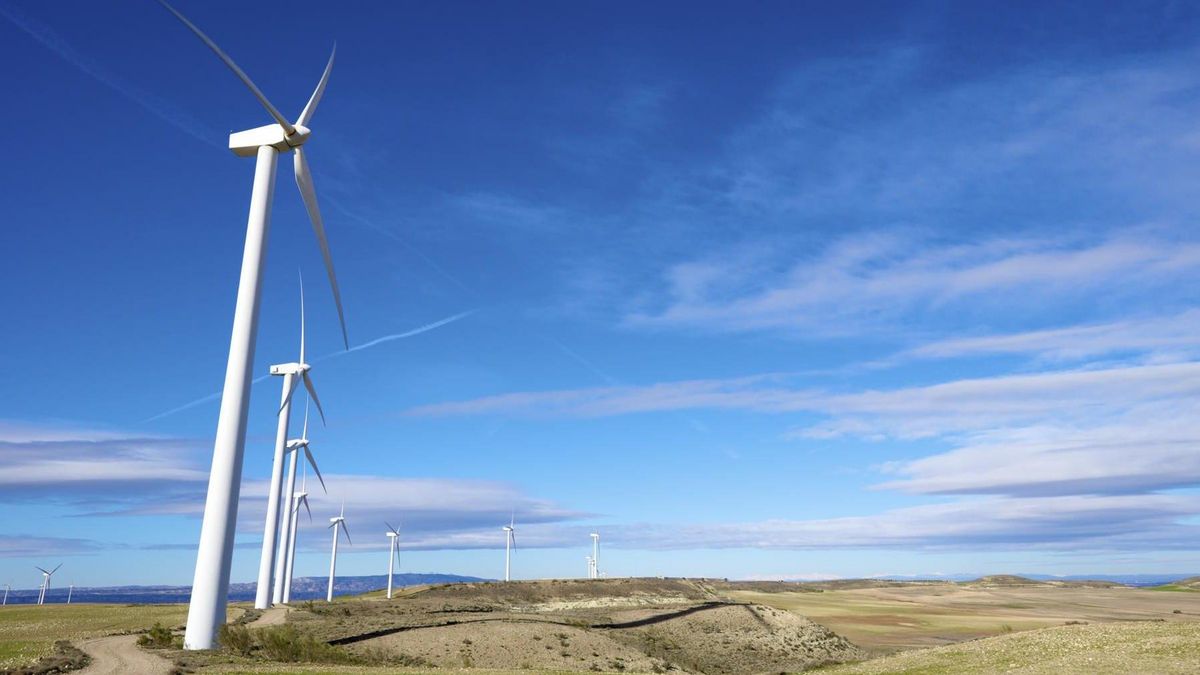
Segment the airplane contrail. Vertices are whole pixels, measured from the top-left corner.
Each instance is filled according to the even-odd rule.
[[[421,334],[445,325],[455,322],[473,314],[479,310],[471,309],[406,332],[384,336],[353,347],[347,350],[336,351],[314,359],[314,363],[340,356],[391,341]]]
[[[14,8],[5,3],[0,5],[0,15],[45,47],[85,74],[131,100],[169,124],[207,144],[224,148],[224,143],[219,140],[221,136],[182,110],[153,94],[140,88],[108,70],[92,59],[79,52],[64,38],[48,26],[30,17],[24,15]]]
[[[471,309],[416,328],[402,333],[387,335],[353,347],[348,350],[336,351],[314,359],[312,362],[324,361],[353,352],[369,348],[387,342],[419,335],[465,318],[477,312],[477,309]],[[140,421],[142,425],[220,398],[222,392],[216,392]],[[269,374],[253,379],[251,384],[256,384],[271,378]]]

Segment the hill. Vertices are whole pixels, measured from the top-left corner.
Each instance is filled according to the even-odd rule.
[[[705,580],[660,579],[605,579],[449,584],[411,590],[391,601],[380,598],[346,598],[332,604],[306,603],[292,609],[286,624],[308,636],[358,655],[447,668],[465,668],[572,671],[697,672],[733,675],[742,673],[793,671],[864,658],[866,654],[839,635],[799,615],[762,605],[731,601]]]
[[[1153,587],[1152,590],[1165,591],[1172,591],[1195,592],[1200,591],[1200,576],[1192,576],[1169,583]]]

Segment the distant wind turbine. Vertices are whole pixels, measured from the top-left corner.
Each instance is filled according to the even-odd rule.
[[[5,586],[5,590],[2,603],[0,603],[0,606],[6,606],[7,602],[7,598],[10,590],[10,585],[6,583]]]
[[[333,534],[331,558],[329,577],[327,589],[327,602],[332,602],[333,596],[337,551],[339,529],[344,531],[348,544],[352,544],[345,522],[344,513],[344,502],[343,500],[340,516],[330,519],[331,524],[329,527],[333,529]]]
[[[306,471],[302,471],[301,491],[293,495],[292,513],[287,551],[287,563],[285,574],[282,603],[286,604],[290,602],[290,595],[295,562],[295,552],[299,507],[303,503],[311,522],[312,516],[308,501],[308,494],[306,490]]]
[[[294,516],[292,503],[294,499],[296,470],[300,451],[303,450],[309,466],[313,468],[323,489],[327,495],[327,490],[309,446],[310,442],[307,435],[309,408],[306,400],[305,414],[301,437],[287,441],[286,446],[291,455],[284,501],[289,507],[284,512],[279,534],[279,552],[277,556],[272,603],[283,603],[286,571],[289,567],[290,551],[288,545],[293,525]]]
[[[48,571],[43,568],[36,566],[34,567],[43,573],[43,580],[39,595],[38,605],[44,604],[46,594],[49,588],[50,580],[52,576],[62,565],[62,562],[52,570]]]
[[[303,281],[300,277],[300,341],[298,361],[270,366],[271,375],[283,376],[281,402],[278,413],[277,430],[265,522],[255,603],[255,609],[267,609],[273,602],[280,602],[282,595],[282,580],[276,575],[272,597],[272,574],[277,565],[277,555],[282,547],[280,532],[287,532],[290,496],[294,486],[295,455],[293,455],[286,502],[282,495],[283,466],[285,450],[289,445],[287,438],[292,398],[297,385],[302,381],[309,394],[309,398],[316,405],[323,422],[325,418],[309,374],[310,367],[305,360],[305,321]],[[283,514],[281,528],[281,509]]]
[[[593,545],[593,553],[591,557],[592,561],[592,578],[599,578],[600,574],[598,566],[598,552],[599,554],[598,544],[600,536],[598,533],[591,533],[590,535]]]
[[[591,579],[595,578],[594,565],[594,559],[590,556],[585,556],[587,563],[587,578]]]
[[[388,531],[385,533],[389,540],[389,553],[387,595],[387,599],[393,599],[393,572],[398,562],[397,558],[399,533],[398,530],[385,521]]]
[[[501,527],[505,532],[506,544],[505,567],[505,582],[510,581],[510,568],[511,552],[515,545],[515,514],[510,515],[510,525]]]
[[[73,596],[73,589],[74,585],[73,583],[69,585],[69,591],[67,601],[67,605],[71,604],[72,594]]]
[[[159,2],[202,40],[249,89],[271,116],[275,123],[231,134],[229,148],[238,156],[257,158],[237,300],[205,509],[202,524],[183,648],[193,650],[213,648],[218,626],[225,622],[238,502],[243,463],[251,377],[255,349],[264,262],[278,157],[281,152],[293,152],[295,179],[315,232],[331,286],[347,350],[349,346],[340,294],[311,175],[303,148],[310,136],[309,123],[323,95],[334,62],[332,53],[314,92],[294,124],[284,117],[236,63],[196,26],[164,0]]]

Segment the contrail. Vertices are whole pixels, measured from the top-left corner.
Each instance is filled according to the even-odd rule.
[[[325,361],[340,356],[365,349],[387,342],[419,335],[465,318],[477,312],[477,309],[471,309],[402,333],[384,336],[353,347],[348,350],[342,350],[330,353],[313,360],[313,362]],[[222,392],[216,392],[140,421],[140,424],[145,424],[220,398]],[[269,374],[253,379],[251,384],[256,384],[271,378]]]
[[[6,4],[0,4],[0,15],[65,61],[92,78],[131,100],[167,123],[209,145],[225,147],[216,140],[221,136],[198,121],[155,95],[141,89],[106,69],[95,61],[80,53],[64,38],[48,26],[19,12]]]
[[[360,345],[355,346],[347,350],[336,351],[317,358],[312,362],[319,362],[378,345],[386,342],[418,335],[448,324],[455,322],[473,314],[479,310],[471,309],[406,332],[384,336]]]

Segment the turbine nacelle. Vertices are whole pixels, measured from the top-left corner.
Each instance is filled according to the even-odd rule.
[[[270,374],[275,376],[296,375],[302,375],[312,369],[309,364],[292,362],[283,364],[271,365],[269,370]]]

